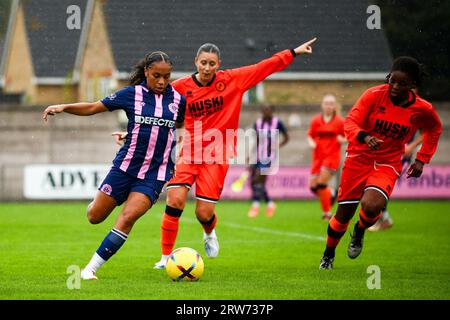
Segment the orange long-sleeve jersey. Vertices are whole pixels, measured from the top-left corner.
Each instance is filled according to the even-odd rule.
[[[186,97],[187,102],[185,118],[185,134],[182,152],[183,160],[192,163],[224,163],[236,155],[237,131],[243,94],[271,74],[283,70],[293,61],[294,54],[292,50],[285,50],[275,54],[271,57],[256,64],[217,72],[214,78],[208,85],[204,86],[196,79],[195,75],[183,77],[173,82],[172,86],[179,92]]]
[[[423,143],[415,158],[424,163],[429,163],[437,148],[439,138],[442,131],[442,124],[439,117],[430,103],[411,92],[409,101],[406,105],[398,106],[393,104],[389,95],[389,85],[385,84],[370,88],[360,97],[349,113],[344,122],[344,128],[346,137],[349,142],[347,149],[347,154],[363,154],[367,157],[373,158],[380,162],[385,163],[401,162],[406,144],[419,128],[423,134]],[[371,150],[363,140],[366,134],[373,136],[384,141],[378,150]]]
[[[308,135],[315,141],[317,145],[313,152],[315,159],[322,159],[331,155],[337,155],[339,158],[341,147],[341,145],[337,138],[339,134],[340,135],[344,136],[344,121],[340,116],[336,115],[328,122],[325,122],[322,113],[313,117],[311,121],[310,127],[308,131]]]

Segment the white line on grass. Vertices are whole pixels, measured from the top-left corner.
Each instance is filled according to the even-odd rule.
[[[287,231],[270,229],[266,228],[246,226],[234,223],[220,222],[221,225],[223,225],[239,229],[247,230],[256,232],[261,233],[272,234],[276,235],[293,237],[319,241],[324,241],[326,237],[317,236],[310,234],[306,233],[292,232]],[[186,221],[190,223],[198,223],[197,219],[187,218],[183,218],[183,221]]]

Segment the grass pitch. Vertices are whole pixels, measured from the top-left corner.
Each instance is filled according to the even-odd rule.
[[[366,232],[363,254],[355,260],[351,260],[345,255],[350,236],[344,236],[337,250],[334,270],[317,270],[324,249],[327,223],[322,221],[318,202],[278,202],[278,209],[274,217],[266,218],[263,211],[255,220],[247,218],[248,202],[220,202],[217,207],[219,218],[217,232],[221,248],[218,258],[208,259],[203,249],[202,230],[193,213],[193,203],[189,203],[181,219],[177,247],[185,246],[194,248],[203,256],[206,272],[198,282],[172,282],[162,270],[151,269],[160,256],[160,221],[165,201],[161,201],[137,223],[123,247],[98,272],[99,281],[81,281],[80,289],[68,289],[67,282],[71,274],[66,272],[70,266],[84,267],[107,233],[112,227],[120,209],[116,209],[108,219],[99,225],[90,225],[84,215],[88,202],[72,203],[0,203],[0,299],[106,299],[193,300],[216,299],[221,300],[340,299],[450,299],[450,201],[410,202],[393,200],[388,207],[395,224],[392,229],[375,233]],[[367,282],[371,274],[369,266],[379,266],[381,289],[368,289]]]

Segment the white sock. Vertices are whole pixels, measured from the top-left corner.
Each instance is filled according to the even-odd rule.
[[[275,203],[273,201],[269,201],[267,205],[267,206],[271,207],[275,206]]]
[[[329,188],[331,193],[331,196],[334,197],[336,196],[336,189],[332,188]]]
[[[89,263],[86,265],[85,269],[91,270],[91,271],[95,272],[107,261],[102,258],[95,252]]]
[[[211,233],[207,234],[205,231],[205,235],[209,237],[216,237],[215,229],[213,229]]]
[[[252,207],[257,208],[261,207],[260,206],[260,202],[258,201],[253,201],[252,206]]]
[[[167,261],[170,255],[162,255],[161,257],[161,261]]]

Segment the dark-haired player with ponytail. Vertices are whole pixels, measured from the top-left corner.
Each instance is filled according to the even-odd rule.
[[[341,238],[345,234],[351,219],[360,203],[359,219],[354,226],[347,252],[351,259],[358,257],[362,250],[365,230],[375,224],[387,202],[402,171],[402,159],[406,144],[418,129],[423,133],[423,143],[413,162],[406,172],[408,178],[421,176],[425,164],[429,163],[436,150],[442,129],[442,124],[432,105],[415,94],[411,89],[419,86],[423,77],[422,65],[410,57],[400,57],[394,60],[386,84],[370,88],[362,95],[350,111],[344,122],[345,135],[349,143],[348,145],[338,193],[338,206],[336,214],[329,221],[325,251],[320,263],[319,269],[332,269],[335,255],[335,250]]]
[[[95,198],[89,205],[87,209],[87,216],[90,223],[97,224],[105,220],[115,207],[125,203],[112,230],[108,233],[88,264],[81,272],[81,278],[88,280],[97,279],[95,271],[116,253],[126,240],[135,222],[155,204],[164,185],[173,175],[174,162],[171,156],[176,143],[175,130],[183,125],[185,109],[185,98],[169,85],[172,68],[172,62],[167,54],[159,51],[149,54],[135,66],[135,70],[130,79],[130,85],[99,101],[91,103],[81,103],[53,105],[46,108],[43,117],[46,122],[49,116],[64,112],[80,116],[88,116],[103,112],[121,109],[125,111],[128,118],[127,137],[124,144],[117,154],[109,173],[101,184]]]

